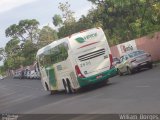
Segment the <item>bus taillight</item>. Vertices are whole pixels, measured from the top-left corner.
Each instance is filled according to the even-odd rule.
[[[75,68],[77,76],[81,78],[85,78],[83,74],[81,72],[77,64],[75,67]]]
[[[114,67],[113,66],[113,58],[111,54],[109,54],[110,64],[111,64],[110,68]]]

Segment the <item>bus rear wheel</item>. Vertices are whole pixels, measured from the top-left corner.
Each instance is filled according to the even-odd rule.
[[[69,80],[67,79],[68,80],[63,80],[63,84],[65,89],[65,93],[68,94],[74,93],[74,89],[72,88]]]
[[[124,74],[118,69],[117,71],[119,76],[122,76]]]
[[[63,79],[63,83],[66,95],[67,94],[69,94],[69,89],[66,81],[64,80]]]
[[[49,91],[49,88],[47,83],[45,81],[45,86],[47,91]]]
[[[50,92],[51,95],[55,94],[55,92],[56,91],[52,90]]]
[[[67,85],[69,90],[69,93],[75,93],[75,89],[73,89],[69,80],[70,79],[65,80],[67,81]]]

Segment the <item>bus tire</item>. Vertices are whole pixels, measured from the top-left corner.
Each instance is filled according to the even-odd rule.
[[[45,81],[45,86],[47,91],[49,91],[49,88],[46,82]]]
[[[127,66],[127,71],[128,75],[131,75],[133,72],[133,70],[132,70],[128,67]]]
[[[65,91],[66,94],[69,94],[69,89],[66,81],[63,79],[63,81],[62,79]]]
[[[67,85],[69,90],[70,95],[72,93],[75,93],[75,91],[72,87],[70,82],[68,78],[66,81],[67,81]]]
[[[120,76],[124,75],[123,74],[119,69],[117,71],[119,75]]]
[[[53,95],[59,93],[59,91],[57,90],[50,90],[50,94]]]
[[[56,91],[52,90],[50,92],[51,95],[55,94],[55,92]]]

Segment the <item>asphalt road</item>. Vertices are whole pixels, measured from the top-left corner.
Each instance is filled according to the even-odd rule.
[[[105,86],[93,86],[83,90],[82,92],[75,94],[67,95],[64,93],[54,94],[56,95],[51,95],[47,92],[43,90],[40,80],[26,80],[10,79],[0,80],[0,113],[19,113],[17,114],[23,113],[27,114],[34,113],[47,114],[51,113],[66,114],[70,113],[71,114],[75,113],[80,114],[96,114],[101,113],[99,114],[108,113],[160,113],[160,65],[150,70],[145,70],[135,74],[131,75],[127,75],[120,77],[118,76],[111,78],[109,84]]]

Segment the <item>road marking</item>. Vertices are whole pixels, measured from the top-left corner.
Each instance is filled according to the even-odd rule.
[[[18,104],[25,101],[22,100],[28,100],[28,98],[32,98],[32,95],[27,95],[29,96],[26,96],[12,100],[10,100],[12,99],[8,100],[1,105],[1,108],[7,108],[12,106],[16,104]],[[10,106],[7,106],[8,105]]]
[[[51,103],[44,106],[40,106],[36,108],[26,112],[24,113],[29,114],[35,112],[38,110],[39,111],[40,110],[40,111],[43,111],[44,109],[46,109],[51,106],[51,105],[54,106],[59,104],[67,103],[67,102],[70,103],[70,101],[76,101],[76,99],[79,99],[80,98],[80,99],[83,99],[85,95],[86,96],[86,94],[80,94],[80,95],[77,95],[72,97],[69,97],[55,102],[55,103]],[[92,97],[90,99],[92,99]],[[96,95],[97,96],[97,95]],[[94,96],[93,97],[94,97]]]
[[[30,86],[20,85],[10,85],[8,86],[14,87],[18,87],[27,88],[35,90],[41,90],[41,88],[35,88],[34,86]]]
[[[0,101],[1,99],[2,98],[7,97],[12,95],[16,93],[17,92],[12,92],[10,93],[6,92],[5,94],[0,96]]]
[[[135,86],[139,88],[143,88],[152,87],[147,85],[146,85],[143,85],[139,86]]]

